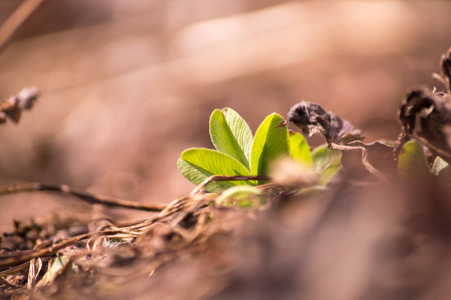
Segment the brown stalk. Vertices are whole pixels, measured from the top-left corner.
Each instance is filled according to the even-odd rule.
[[[8,42],[17,30],[24,22],[37,8],[44,0],[25,0],[13,13],[3,24],[0,28],[0,51],[6,46]]]
[[[368,157],[368,152],[366,148],[362,146],[353,146],[341,145],[333,143],[329,143],[328,147],[332,150],[348,151],[351,150],[360,150],[362,154],[362,163],[366,170],[376,177],[376,178],[382,182],[387,182],[387,179],[385,175],[379,171],[369,162]]]
[[[22,184],[13,184],[0,187],[0,196],[27,192],[48,191],[61,193],[73,196],[80,200],[84,201],[91,204],[99,204],[111,207],[118,207],[137,210],[155,212],[159,212],[166,208],[166,205],[150,204],[144,204],[132,201],[125,200],[113,197],[98,194],[94,194],[65,185],[38,183],[26,183]]]

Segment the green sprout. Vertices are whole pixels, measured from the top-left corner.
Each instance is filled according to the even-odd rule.
[[[296,162],[313,169],[319,176],[318,184],[324,185],[337,173],[341,166],[341,151],[327,149],[327,145],[318,147],[312,151],[305,139],[301,134],[289,131],[283,117],[276,113],[267,116],[258,128],[254,137],[247,123],[237,112],[230,108],[214,110],[210,118],[210,137],[216,150],[201,148],[191,148],[184,151],[178,161],[178,167],[184,177],[196,185],[201,184],[204,180],[213,175],[246,176],[268,175],[271,167],[277,159],[284,157],[290,157]],[[249,185],[253,186],[265,183],[261,181],[224,181],[220,182],[210,182],[205,189],[210,192],[221,192],[229,188],[239,185]]]
[[[404,144],[401,152],[398,158],[397,170],[400,178],[406,180],[411,180],[422,179],[428,176],[436,176],[448,180],[451,178],[450,166],[444,159],[439,156],[436,156],[432,165],[430,166],[426,155],[421,144],[413,139]]]

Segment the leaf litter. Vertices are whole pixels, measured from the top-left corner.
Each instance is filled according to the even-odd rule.
[[[14,231],[3,233],[0,242],[0,299],[141,299],[146,298],[169,299],[287,299],[333,298],[339,295],[347,299],[400,299],[444,297],[450,293],[451,205],[449,201],[451,194],[449,182],[438,181],[430,177],[405,181],[396,178],[396,159],[410,148],[405,146],[412,137],[428,151],[413,155],[441,156],[432,171],[439,175],[451,156],[448,127],[450,66],[449,53],[442,58],[442,81],[447,85],[448,93],[438,93],[422,89],[409,92],[400,110],[401,134],[396,145],[381,141],[363,144],[361,132],[349,123],[314,104],[303,102],[290,110],[289,119],[306,132],[323,134],[330,149],[342,151],[343,172],[325,187],[310,186],[313,181],[298,166],[286,164],[266,178],[267,184],[252,187],[254,194],[263,195],[267,200],[263,206],[244,209],[217,205],[216,200],[224,193],[205,193],[205,187],[213,180],[257,180],[252,176],[213,176],[205,180],[188,196],[177,199],[167,205],[154,206],[154,214],[145,219],[122,222],[106,219],[94,229],[92,220],[56,215],[51,218],[27,222],[15,221]],[[77,191],[65,186],[28,185],[1,187],[1,195],[20,192],[49,191],[61,193],[92,203],[139,210],[141,205],[114,198]],[[371,180],[390,178],[394,180]]]
[[[5,123],[8,119],[14,123],[18,123],[21,117],[22,111],[26,110],[30,110],[33,106],[38,97],[38,89],[34,88],[26,88],[21,91],[16,95],[9,98],[1,103],[0,108],[0,124]]]

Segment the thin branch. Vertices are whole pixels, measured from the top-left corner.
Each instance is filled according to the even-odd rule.
[[[362,154],[362,163],[365,168],[369,172],[382,182],[387,182],[387,178],[386,177],[383,173],[379,171],[369,162],[368,157],[368,153],[367,149],[363,146],[353,146],[341,145],[333,143],[328,144],[329,148],[329,149],[333,150],[348,151],[356,150],[360,150]]]
[[[102,195],[89,193],[85,191],[76,189],[66,185],[49,184],[39,183],[26,183],[22,184],[13,184],[0,187],[0,197],[6,195],[27,192],[48,191],[61,193],[73,196],[83,201],[93,204],[99,204],[111,207],[118,207],[137,210],[155,212],[159,212],[166,208],[166,205],[149,204],[145,204]]]
[[[25,0],[14,12],[4,23],[0,28],[0,52],[4,48],[13,35],[17,30],[24,22],[37,8],[44,0]]]
[[[12,267],[2,271],[0,271],[0,277],[11,275],[17,273],[21,271],[29,268],[30,262],[31,261],[26,261],[28,262],[25,262],[16,266]],[[0,258],[1,260],[1,256]]]

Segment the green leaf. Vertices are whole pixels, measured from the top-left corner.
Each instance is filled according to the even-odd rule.
[[[288,130],[284,120],[280,115],[273,113],[266,118],[258,128],[253,141],[251,157],[251,173],[254,175],[267,175],[271,163],[277,158],[281,156],[288,156],[290,155]]]
[[[198,148],[191,148],[183,152],[177,164],[179,169],[185,178],[197,185],[201,183],[207,178],[213,175],[243,175],[245,176],[250,174],[246,167],[240,163],[240,162],[228,155],[214,150]],[[205,188],[211,192],[218,192],[238,184],[249,184],[249,182],[241,181],[234,181],[232,182],[212,182]]]
[[[327,145],[321,145],[313,150],[311,154],[313,163],[313,166],[316,173],[321,174],[317,184],[323,185],[327,184],[337,173],[341,167],[341,155],[342,157],[341,151],[335,150],[330,150]]]
[[[398,174],[401,178],[408,179],[418,179],[426,176],[431,173],[429,173],[429,167],[428,162],[423,150],[422,146],[415,140],[411,140],[404,145],[398,158],[398,164],[397,168],[398,170]]]
[[[441,157],[437,156],[431,169],[431,173],[437,176],[441,176],[442,177],[444,176],[449,177],[450,175],[450,167],[448,163],[444,160]]]
[[[312,159],[310,151],[310,148],[306,140],[301,134],[291,131],[289,132],[290,136],[290,148],[291,156],[295,161],[303,164],[307,166],[311,167],[313,166]]]
[[[248,186],[235,186],[225,191],[216,199],[216,203],[219,205],[234,207],[246,208],[259,207],[265,204],[267,200],[266,198],[259,189],[254,187]]]
[[[210,118],[210,135],[213,143],[217,150],[231,156],[240,162],[249,169],[249,164],[253,138],[252,133],[248,125],[242,117],[235,111],[229,108],[226,108],[222,110],[215,109]]]

